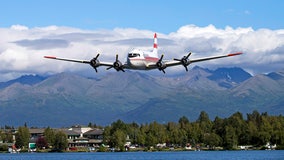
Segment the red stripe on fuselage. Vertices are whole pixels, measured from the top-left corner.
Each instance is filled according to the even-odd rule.
[[[143,58],[132,58],[128,59],[130,60],[133,61],[131,60],[138,61],[145,61],[156,62],[160,59],[159,58],[153,57],[147,57]]]

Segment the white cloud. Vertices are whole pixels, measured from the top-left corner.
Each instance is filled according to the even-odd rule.
[[[18,31],[28,30],[28,27],[21,25],[12,25],[11,28],[13,30],[20,30]]]
[[[152,39],[154,31],[141,30],[130,28],[117,28],[113,30],[84,30],[76,28],[56,26],[52,26],[31,28],[19,25],[15,25],[9,28],[0,28],[0,80],[13,75],[18,75],[21,73],[35,73],[39,74],[54,73],[66,71],[77,72],[84,72],[88,71],[92,74],[96,74],[89,65],[55,61],[42,58],[45,55],[52,55],[62,57],[87,60],[93,58],[97,53],[101,53],[100,61],[114,61],[115,54],[119,54],[119,60],[124,61],[129,50],[133,48],[139,48],[151,50],[153,41]],[[224,29],[219,29],[212,25],[204,27],[200,27],[193,25],[185,25],[176,31],[169,34],[158,33],[159,53],[165,53],[165,58],[169,59],[182,57],[190,51],[194,53],[190,58],[196,58],[243,51],[245,55],[220,60],[216,60],[204,62],[197,64],[206,67],[238,66],[257,73],[263,73],[283,69],[281,64],[284,64],[284,30],[276,30],[264,29],[254,30],[251,28],[232,28],[228,26]],[[182,66],[168,70],[168,72],[175,70],[183,70]],[[98,72],[104,72],[101,68]]]

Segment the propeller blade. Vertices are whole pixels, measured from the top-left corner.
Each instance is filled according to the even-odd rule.
[[[118,54],[116,54],[116,63],[118,60]]]
[[[97,58],[98,58],[100,54],[96,54],[98,55],[95,57],[95,60],[97,60]]]
[[[112,66],[109,67],[105,69],[108,70],[114,67]]]
[[[158,60],[161,62],[164,56],[164,54],[162,54],[160,59]]]
[[[190,51],[189,53],[186,57],[187,60],[192,53]]]
[[[180,61],[185,68],[188,73],[188,67],[187,69],[188,64],[187,64],[189,56],[193,53],[189,52],[187,56],[185,56],[181,59],[178,59],[174,58],[175,61]]]

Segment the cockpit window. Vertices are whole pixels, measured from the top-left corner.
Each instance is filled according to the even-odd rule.
[[[140,57],[140,54],[136,53],[129,53],[128,56],[129,58],[136,57]]]

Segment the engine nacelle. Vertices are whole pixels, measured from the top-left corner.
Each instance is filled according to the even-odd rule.
[[[162,62],[157,62],[156,64],[159,70],[162,70],[166,68],[167,67],[166,64],[165,64]]]
[[[117,61],[113,63],[113,68],[117,70],[117,71],[122,70],[122,66],[123,66],[121,62],[119,61]]]
[[[100,64],[99,60],[98,60],[94,58],[94,60],[93,58],[90,62],[90,65],[94,68],[100,67],[99,66]]]

